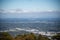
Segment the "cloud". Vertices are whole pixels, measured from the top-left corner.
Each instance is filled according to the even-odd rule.
[[[0,13],[23,13],[30,12],[28,10],[16,9],[0,9]]]
[[[53,12],[53,10],[46,10],[49,12]]]
[[[52,36],[56,34],[55,32],[48,32],[40,31],[37,29],[27,28],[29,29],[25,28],[12,28],[12,29],[1,31],[0,32],[13,32],[22,31],[31,32],[37,34],[39,34],[48,36]],[[60,32],[56,32],[59,33],[60,33]],[[52,33],[54,34],[51,34]]]
[[[47,10],[43,11],[39,10],[31,10],[19,9],[0,9],[0,13],[25,13],[36,12],[53,12],[53,10]]]
[[[17,30],[22,31],[33,32],[38,32],[40,30],[35,29],[27,28],[29,29],[20,28],[16,28]]]
[[[14,32],[19,31],[24,31],[28,32],[37,33],[40,31],[36,29],[27,28],[29,29],[25,28],[12,28],[12,29],[1,31],[0,32],[9,32],[12,31],[12,32],[16,31]]]

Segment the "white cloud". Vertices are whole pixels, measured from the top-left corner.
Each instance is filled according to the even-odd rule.
[[[55,32],[47,32],[47,33],[43,31],[39,31],[38,29],[34,29],[28,28],[29,29],[25,28],[14,28],[12,29],[1,31],[0,32],[11,32],[22,31],[30,32],[39,34],[49,36],[55,35]],[[60,33],[60,32],[59,31],[59,33]],[[51,34],[52,33],[54,34]]]
[[[27,28],[29,29],[21,28],[16,28],[17,30],[22,31],[33,32],[38,32],[40,30],[35,29]]]
[[[52,12],[54,10],[47,10],[48,12]]]
[[[30,12],[28,10],[16,9],[0,9],[0,13],[23,13]]]
[[[0,32],[8,32],[13,31],[11,32],[18,31],[23,31],[35,33],[39,32],[39,30],[35,29],[27,28],[29,29],[25,28],[14,28],[12,29],[1,31]]]
[[[16,29],[22,31],[20,30],[24,30],[26,29],[18,28],[14,28]]]
[[[0,9],[0,13],[25,13],[36,12],[53,12],[54,10],[44,10],[46,11],[42,10],[44,11],[38,10],[31,10],[19,9]],[[56,11],[57,10],[55,10],[55,11]]]

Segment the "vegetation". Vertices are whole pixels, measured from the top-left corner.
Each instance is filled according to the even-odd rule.
[[[52,39],[55,40],[60,40],[60,32],[59,34],[52,36]]]
[[[38,35],[36,35],[33,33],[28,34],[18,35],[14,38],[8,33],[6,32],[0,32],[0,40],[51,40],[49,38],[40,34]],[[60,34],[59,34],[52,36],[52,39],[55,40],[55,39],[58,40],[60,39]]]
[[[39,35],[38,38],[38,40],[51,40],[49,38],[45,36]]]
[[[14,40],[14,39],[9,33],[5,32],[0,32],[0,40]]]

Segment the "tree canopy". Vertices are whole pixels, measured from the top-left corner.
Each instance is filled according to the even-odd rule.
[[[50,39],[46,36],[39,34],[37,35],[33,33],[23,34],[17,35],[16,37],[12,37],[9,33],[5,32],[0,32],[0,40],[52,40]],[[57,39],[55,40],[59,40],[60,38],[60,34],[58,34],[51,37],[53,40]]]

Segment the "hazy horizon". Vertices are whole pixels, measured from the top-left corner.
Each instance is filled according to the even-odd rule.
[[[60,15],[59,17],[60,13],[60,4],[59,6],[60,0],[0,0],[0,5],[1,3],[0,10],[0,18],[60,18]]]

